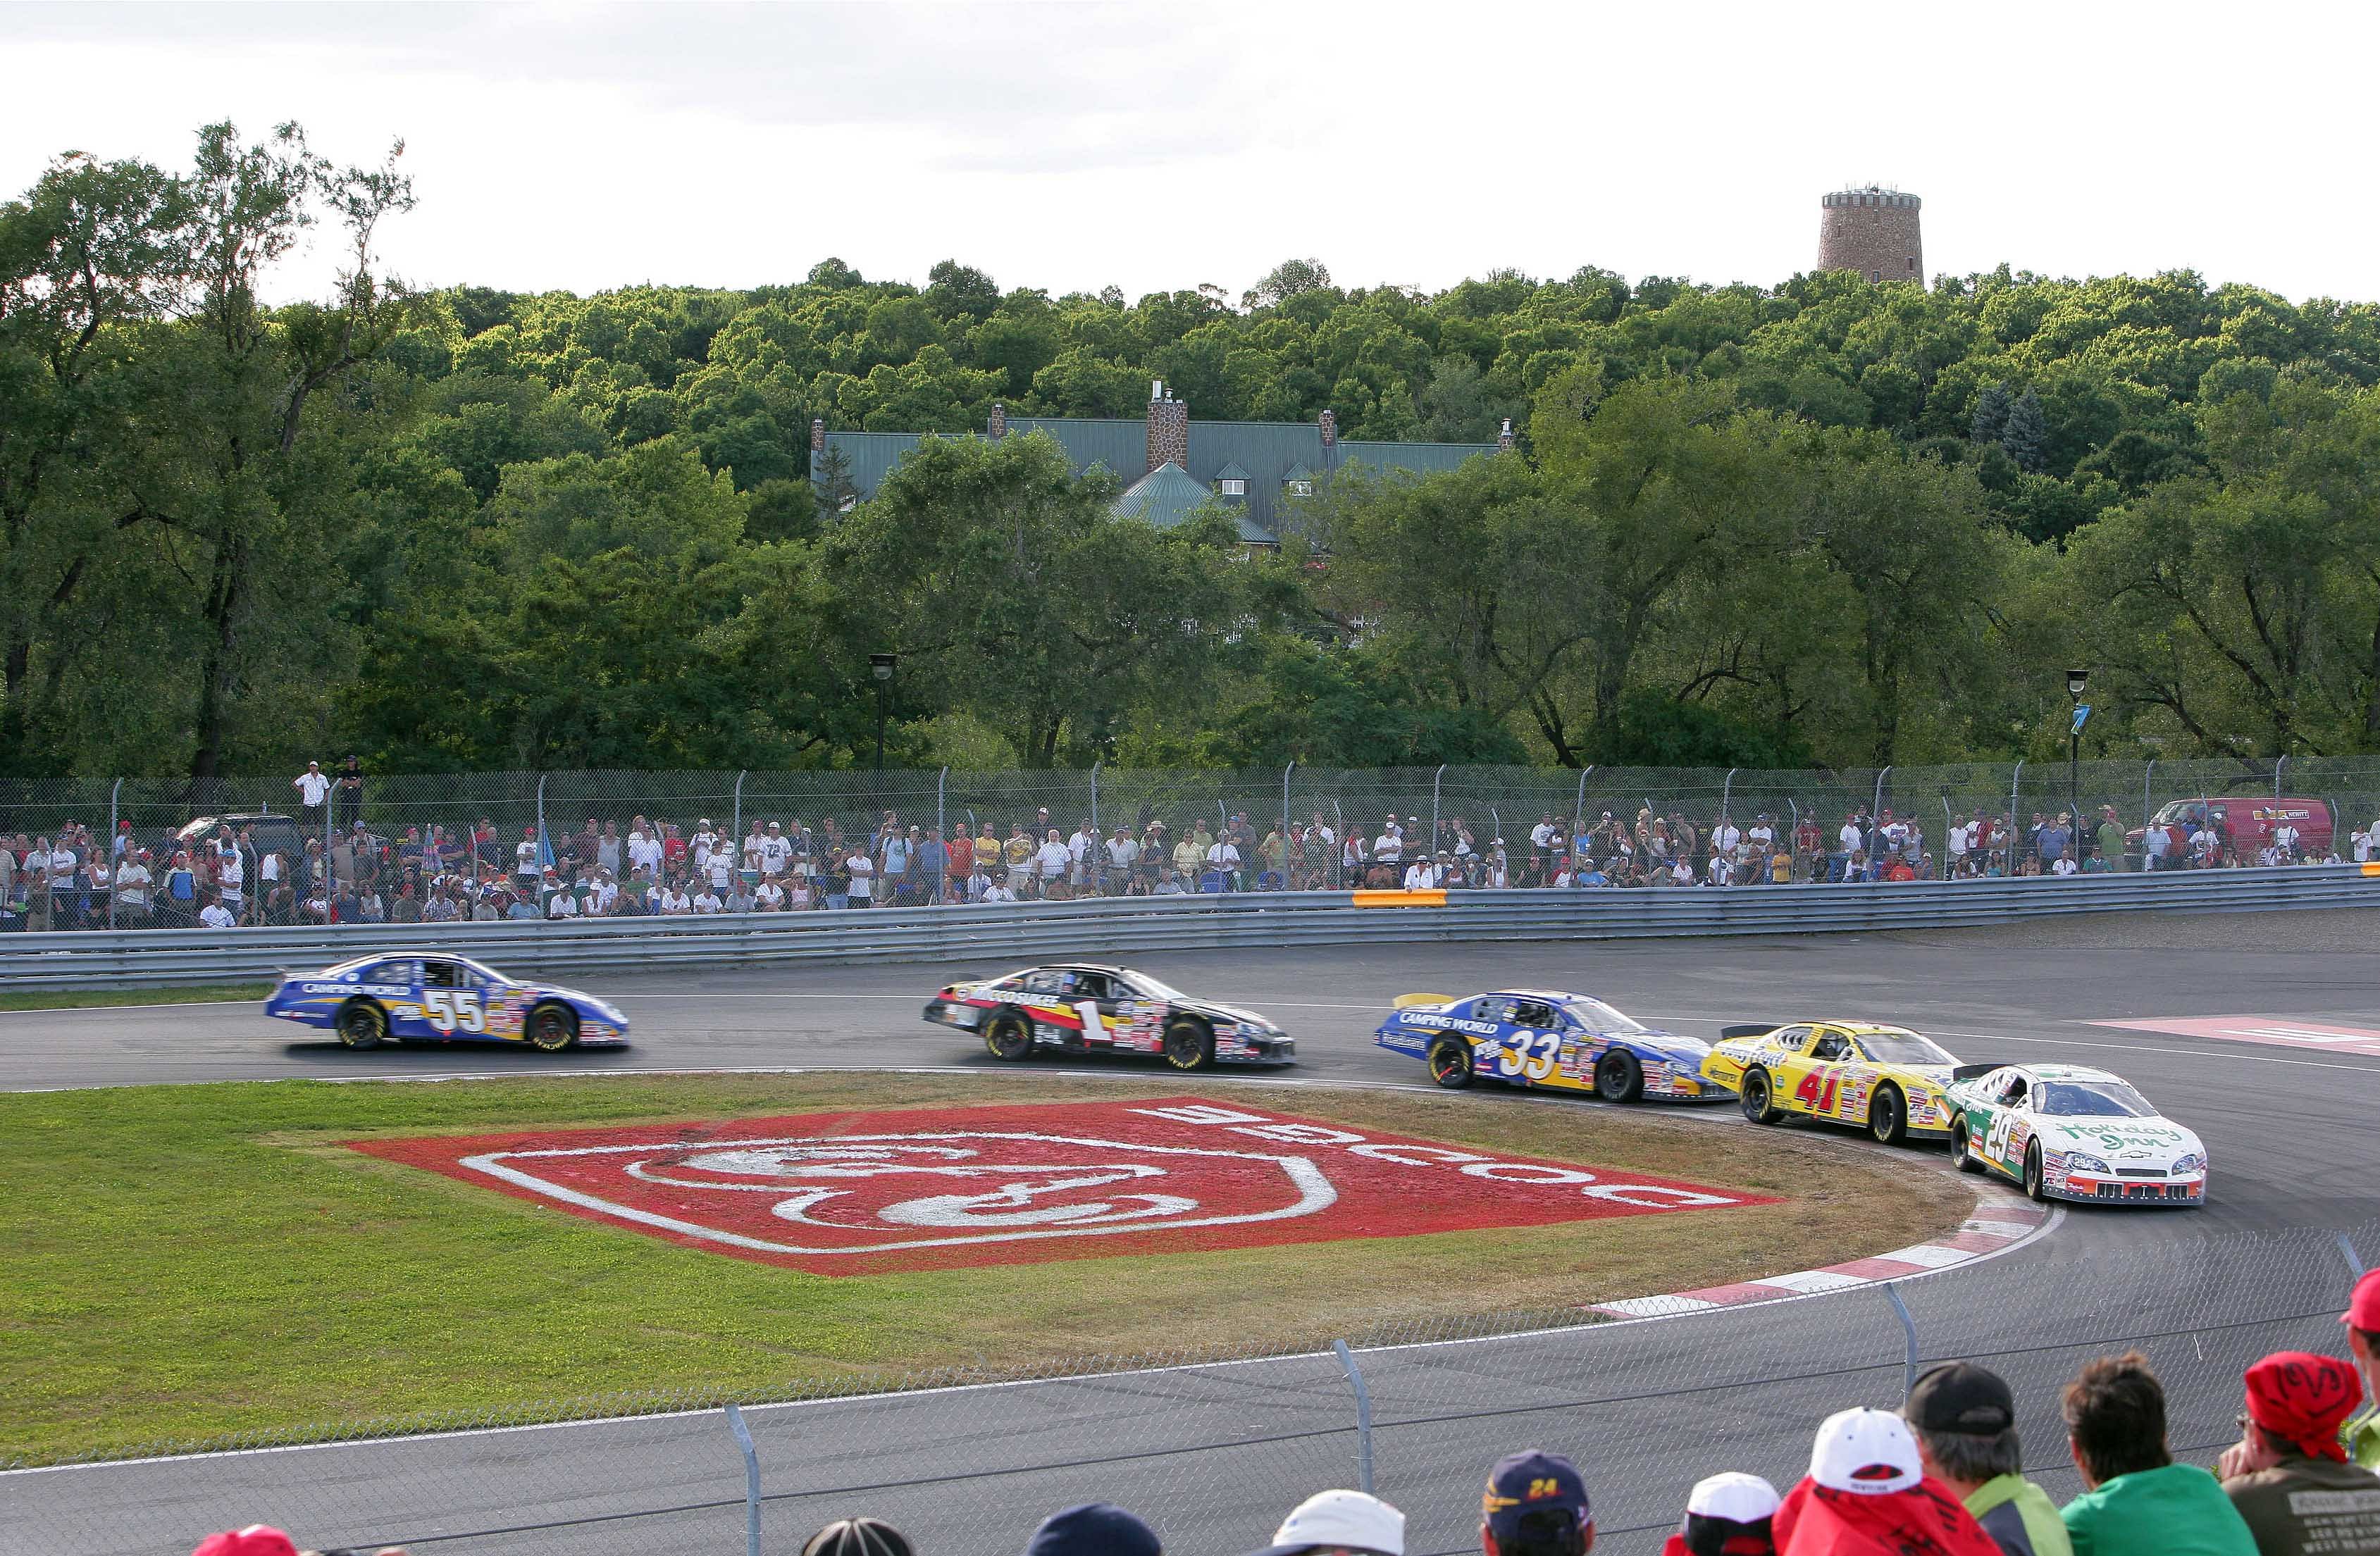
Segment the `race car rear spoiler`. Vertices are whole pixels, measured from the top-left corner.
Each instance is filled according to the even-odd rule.
[[[2004,1067],[2004,1061],[1974,1064],[1963,1064],[1953,1067],[1950,1073],[1953,1081],[1958,1082],[1974,1080]]]
[[[1722,1026],[1719,1035],[1722,1041],[1742,1038],[1761,1036],[1776,1030],[1786,1023],[1769,1022],[1756,1024]]]

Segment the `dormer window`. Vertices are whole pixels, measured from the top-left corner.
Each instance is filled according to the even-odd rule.
[[[1219,479],[1218,486],[1219,495],[1230,497],[1245,497],[1247,484],[1245,478],[1232,477]]]
[[[1313,481],[1309,478],[1292,478],[1284,482],[1284,489],[1288,495],[1302,497],[1311,496],[1313,492]]]

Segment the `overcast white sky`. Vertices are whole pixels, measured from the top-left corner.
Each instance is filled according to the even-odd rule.
[[[14,194],[63,150],[185,165],[196,127],[226,115],[252,133],[292,117],[336,161],[370,161],[402,136],[421,206],[386,230],[388,265],[410,282],[589,291],[643,281],[733,285],[795,280],[832,253],[872,277],[914,278],[953,256],[1012,285],[1142,292],[1214,283],[1236,295],[1284,256],[1318,256],[1342,283],[1442,285],[1500,265],[1556,276],[1590,263],[1623,272],[1774,283],[1812,262],[1822,191],[1873,179],[1923,194],[1927,269],[1959,273],[1999,263],[2072,276],[2186,267],[2302,296],[2380,297],[2369,69],[2380,42],[2380,6],[2277,4],[1760,6],[1726,4],[1196,3],[1138,4],[0,6],[8,88],[0,97],[0,193]],[[330,262],[321,254],[284,282],[309,290]]]

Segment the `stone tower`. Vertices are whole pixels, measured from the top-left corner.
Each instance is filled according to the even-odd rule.
[[[1922,200],[1915,195],[1873,185],[1825,194],[1816,269],[1853,271],[1870,282],[1907,281],[1925,285],[1920,218]]]

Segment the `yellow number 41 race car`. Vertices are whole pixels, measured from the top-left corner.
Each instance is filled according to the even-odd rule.
[[[1908,1136],[1947,1137],[1954,1113],[1945,1095],[1960,1062],[1932,1041],[1908,1029],[1852,1021],[1829,1021],[1779,1026],[1729,1026],[1701,1066],[1702,1077],[1737,1092],[1744,1115],[1757,1124],[1776,1124],[1796,1115],[1864,1128],[1880,1142],[1899,1143]]]

